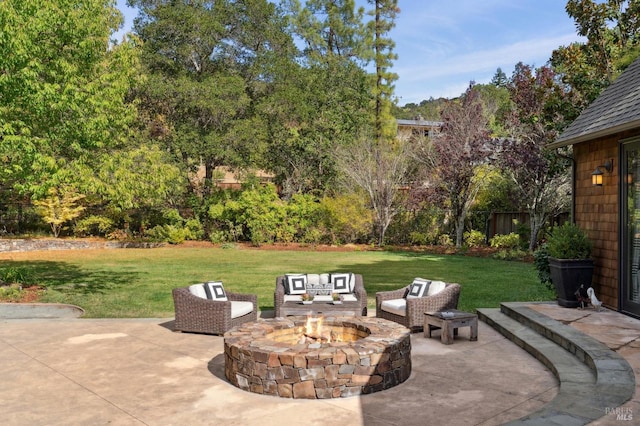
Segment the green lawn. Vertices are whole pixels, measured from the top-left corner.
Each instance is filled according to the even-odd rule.
[[[286,273],[305,272],[315,273],[337,271],[362,273],[369,300],[369,307],[375,307],[375,292],[401,287],[409,284],[415,276],[460,283],[462,287],[459,309],[469,311],[482,307],[497,307],[502,301],[532,301],[553,300],[556,296],[537,280],[536,272],[532,264],[458,255],[440,255],[399,252],[371,251],[338,252],[261,250],[234,248],[197,248],[167,247],[152,249],[121,249],[79,250],[2,254],[0,268],[20,268],[32,282],[46,286],[47,290],[40,301],[76,304],[85,309],[87,317],[107,318],[128,317],[171,317],[174,313],[170,289],[208,280],[222,280],[229,291],[257,294],[260,309],[272,309],[276,276]]]

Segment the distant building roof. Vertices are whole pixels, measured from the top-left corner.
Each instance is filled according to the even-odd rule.
[[[398,126],[415,127],[442,127],[443,122],[437,121],[417,120],[403,119],[396,119]]]
[[[638,58],[608,87],[586,108],[574,122],[569,125],[557,140],[548,145],[551,149],[570,145],[640,127],[640,58]]]

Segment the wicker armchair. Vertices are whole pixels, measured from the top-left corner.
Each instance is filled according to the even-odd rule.
[[[386,319],[403,325],[413,331],[419,331],[423,329],[424,325],[424,312],[436,312],[451,309],[457,309],[461,286],[456,283],[447,283],[445,289],[433,295],[429,296],[406,299],[406,315],[403,316],[382,310],[381,305],[383,301],[406,298],[410,286],[408,286],[395,290],[376,293],[376,317]]]
[[[250,294],[243,294],[226,291],[228,301],[215,301],[201,298],[192,294],[187,287],[172,289],[175,309],[175,321],[174,330],[179,331],[212,334],[223,334],[230,329],[246,322],[257,320],[257,296]],[[234,318],[231,317],[231,301],[247,301],[253,303],[253,310],[249,313],[240,317]]]

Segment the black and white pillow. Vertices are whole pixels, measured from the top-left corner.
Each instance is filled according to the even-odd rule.
[[[335,293],[352,293],[353,291],[351,283],[352,279],[352,273],[334,273],[330,275],[330,281],[332,285],[332,291]]]
[[[409,291],[406,297],[407,299],[412,298],[417,298],[426,296],[431,281],[420,278],[415,278],[409,288]]]
[[[287,274],[285,277],[285,293],[291,295],[299,295],[307,293],[307,276],[304,274]]]
[[[225,291],[223,287],[223,283],[220,281],[212,281],[204,283],[204,287],[206,298],[215,301],[228,301]]]

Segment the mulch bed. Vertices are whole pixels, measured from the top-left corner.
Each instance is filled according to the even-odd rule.
[[[0,292],[0,302],[5,303],[34,303],[38,301],[41,295],[45,290],[45,288],[41,286],[36,285],[32,285],[27,287],[22,287],[21,291],[15,292],[11,292],[6,295],[2,292]],[[13,288],[20,287],[15,284],[7,284],[0,282],[0,289]]]

